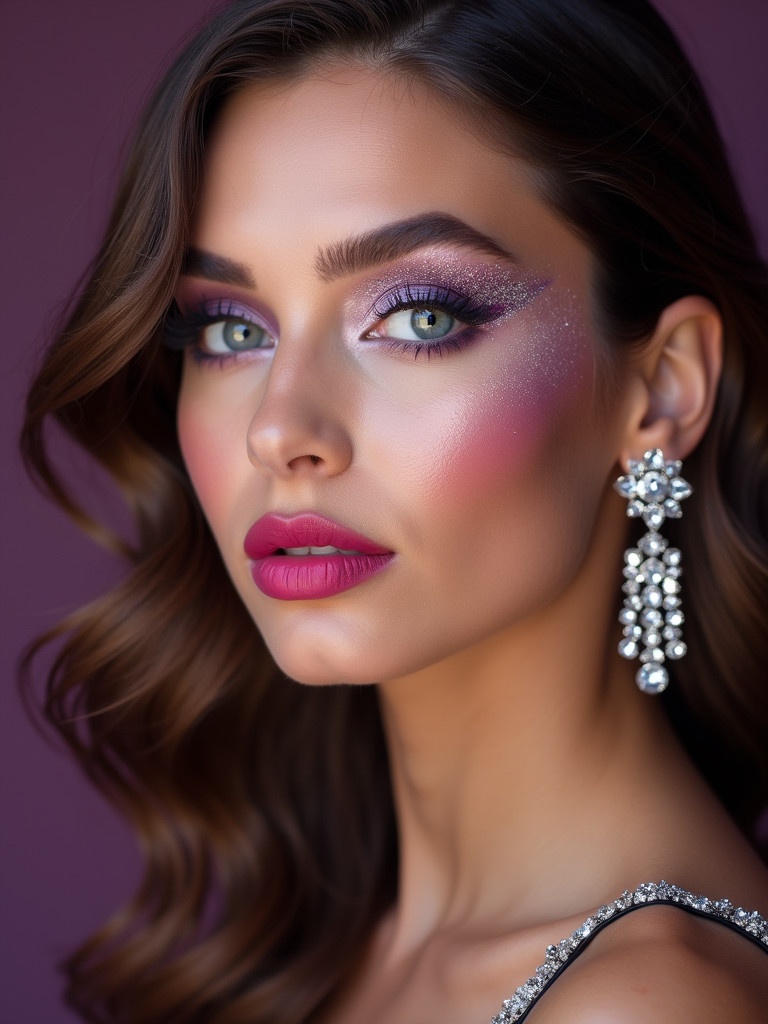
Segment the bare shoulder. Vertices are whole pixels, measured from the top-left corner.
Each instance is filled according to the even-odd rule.
[[[768,951],[717,922],[695,917],[675,907],[654,906],[635,913],[608,927],[542,998],[536,1009],[536,1024],[691,1024],[720,1024],[739,1020],[740,1024],[765,1024],[768,1001]]]

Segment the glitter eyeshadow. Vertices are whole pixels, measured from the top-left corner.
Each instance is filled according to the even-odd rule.
[[[506,368],[506,372],[513,377],[518,390],[540,399],[543,392],[558,391],[563,384],[571,385],[586,373],[589,362],[587,329],[580,311],[577,297],[567,289],[548,296],[545,315],[529,318],[524,334],[516,339],[515,351]]]
[[[465,254],[443,249],[422,250],[417,254],[398,263],[396,267],[367,281],[361,294],[362,300],[368,303],[367,316],[388,291],[405,286],[412,290],[424,287],[435,286],[469,296],[475,303],[487,306],[494,319],[503,319],[522,309],[549,285],[549,280],[536,278],[500,261],[492,262],[485,260],[471,261]]]

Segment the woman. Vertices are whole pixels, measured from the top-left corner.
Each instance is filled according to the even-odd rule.
[[[147,847],[147,878],[134,906],[70,960],[71,999],[87,1019],[129,1021],[403,1021],[720,1019],[759,1020],[766,998],[765,922],[751,908],[768,908],[765,867],[713,794],[717,793],[747,834],[765,799],[766,528],[765,277],[704,98],[669,32],[644,2],[492,2],[245,2],[229,6],[186,48],[152,101],[128,163],[110,228],[86,289],[48,356],[30,396],[24,451],[58,500],[73,508],[44,451],[42,425],[52,414],[114,474],[136,511],[135,568],[125,584],[67,624],[72,633],[52,675],[48,709],[100,787],[132,817]],[[612,483],[622,473],[621,490],[645,525],[629,523]],[[737,909],[695,901],[687,893],[729,898]],[[581,928],[578,936],[544,956],[545,946]]]

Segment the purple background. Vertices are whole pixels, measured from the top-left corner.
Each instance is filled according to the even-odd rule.
[[[103,590],[120,570],[116,562],[88,542],[61,515],[41,500],[24,476],[14,452],[26,382],[47,329],[93,251],[106,217],[118,159],[132,121],[163,59],[215,4],[214,0],[28,0],[25,4],[10,1],[3,14],[0,71],[2,103],[1,227],[4,356],[1,405],[4,482],[1,501],[2,577],[0,724],[0,878],[2,882],[0,977],[0,1019],[17,1024],[65,1024],[75,1018],[61,1007],[55,962],[130,894],[138,874],[138,857],[127,829],[82,780],[71,761],[34,731],[21,709],[15,685],[15,663],[21,645],[68,610]],[[657,0],[679,33],[709,88],[749,206],[757,224],[763,250],[768,253],[768,135],[766,131],[768,6],[765,0]],[[70,476],[91,504],[110,509],[113,521],[120,519],[109,487],[76,458],[69,458]]]

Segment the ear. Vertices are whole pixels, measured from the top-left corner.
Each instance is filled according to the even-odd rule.
[[[722,364],[722,320],[719,312],[711,301],[701,296],[686,296],[667,307],[660,316],[653,334],[631,367],[630,411],[620,456],[620,465],[626,467],[628,458],[640,459],[646,450],[660,447],[668,459],[683,459],[696,447],[704,433],[711,417]]]

